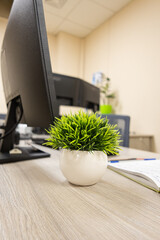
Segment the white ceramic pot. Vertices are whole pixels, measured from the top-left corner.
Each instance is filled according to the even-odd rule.
[[[69,182],[74,184],[79,185],[85,186],[90,185],[97,183],[104,174],[106,170],[107,166],[108,159],[106,154],[104,152],[100,151],[95,151],[91,152],[85,151],[81,151],[62,149],[61,152],[60,163],[60,167],[62,171],[62,172]]]

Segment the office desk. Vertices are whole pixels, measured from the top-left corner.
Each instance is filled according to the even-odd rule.
[[[0,165],[0,239],[3,240],[61,240],[116,240],[125,239],[129,240],[136,239],[150,240],[153,239],[157,240],[160,239],[160,196],[159,194],[107,169],[106,173],[100,182],[95,185],[88,187],[79,187],[69,184],[63,176],[59,168],[59,151],[47,149],[52,152],[53,157],[3,165]],[[120,155],[127,157],[133,156],[138,157],[142,156],[146,157],[150,156],[159,157],[159,154],[154,154],[136,150],[126,149],[124,148]]]

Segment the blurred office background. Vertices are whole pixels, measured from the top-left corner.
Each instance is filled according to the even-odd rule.
[[[160,153],[160,109],[159,105],[160,101],[160,37],[160,0],[63,0],[44,0],[44,6],[48,37],[52,68],[53,72],[81,78],[91,83],[92,79],[93,73],[100,71],[111,78],[112,82],[112,89],[118,93],[118,99],[119,103],[116,110],[117,114],[129,115],[131,119],[130,125],[131,141],[139,139],[138,145],[142,144],[141,149],[146,144],[150,144],[148,149]],[[1,46],[12,1],[10,0],[0,0],[0,46]],[[0,73],[0,113],[5,113],[6,109]],[[143,142],[146,138],[148,142]]]

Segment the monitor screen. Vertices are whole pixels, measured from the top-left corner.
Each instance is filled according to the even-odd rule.
[[[85,81],[81,81],[80,88],[80,98],[79,96],[80,100],[80,104],[81,106],[86,108],[88,109],[92,109],[94,113],[95,112],[99,110],[100,93],[100,89],[97,87]]]
[[[75,106],[84,108],[92,111],[95,112],[99,110],[100,93],[100,89],[92,84],[89,83],[79,78],[64,75],[58,74],[53,73],[53,78],[55,86],[56,94],[57,98],[58,106],[65,105]]]
[[[13,147],[13,141],[11,141],[17,123],[22,122],[28,124],[29,126],[42,127],[46,128],[54,121],[54,117],[58,115],[58,107],[55,90],[54,82],[52,78],[52,73],[49,54],[46,30],[42,2],[41,0],[14,0],[10,14],[3,42],[1,53],[1,60],[2,78],[8,111],[6,119],[4,134],[0,138],[0,162],[3,162],[4,157],[8,161],[16,161],[16,155],[11,156],[10,151]],[[30,158],[22,154],[17,155],[18,158]]]
[[[65,75],[54,73],[53,72],[53,77],[56,93],[57,100],[59,108],[62,105],[76,106],[80,106],[79,94],[80,88],[80,79],[78,78]]]

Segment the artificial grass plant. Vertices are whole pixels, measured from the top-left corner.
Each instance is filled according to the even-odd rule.
[[[96,116],[96,113],[90,114],[80,111],[76,114],[63,115],[60,119],[58,118],[55,119],[54,125],[50,125],[50,127],[46,132],[51,136],[46,140],[47,142],[43,145],[48,145],[55,149],[61,148],[73,150],[88,151],[102,151],[108,154],[116,154],[119,148],[120,136],[118,130],[115,129],[116,125],[109,125],[107,117],[106,119],[102,119]]]

